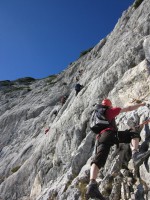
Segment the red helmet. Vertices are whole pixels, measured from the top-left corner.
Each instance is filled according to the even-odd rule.
[[[104,99],[102,102],[102,105],[110,107],[112,106],[112,102],[108,99]]]

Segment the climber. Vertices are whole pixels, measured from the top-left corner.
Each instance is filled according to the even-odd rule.
[[[76,97],[80,91],[83,87],[83,86],[78,83],[75,85]]]
[[[83,69],[78,71],[80,77],[83,73]]]
[[[44,132],[46,135],[47,133],[50,129],[51,128],[46,128]]]
[[[120,114],[119,113],[131,111],[138,109],[141,106],[145,106],[146,104],[147,103],[142,103],[131,106],[124,108],[116,107],[112,107],[112,102],[108,99],[104,99],[101,104],[107,107],[107,109],[105,113],[106,118],[109,122],[108,128],[106,128],[99,133],[97,137],[96,144],[96,152],[91,163],[90,176],[90,181],[87,187],[86,196],[87,199],[92,198],[98,198],[101,200],[105,200],[105,199],[102,195],[98,189],[98,186],[96,180],[98,173],[100,168],[104,166],[110,150],[110,147],[114,145],[114,144],[125,143],[131,143],[132,159],[135,167],[136,167],[140,166],[145,159],[150,156],[150,151],[145,152],[147,153],[142,153],[138,151],[138,149],[140,137],[139,133],[127,130],[123,131],[117,131],[117,127],[115,121],[115,117]]]
[[[67,99],[67,96],[65,95],[61,97],[60,101],[62,106],[64,105]]]
[[[58,113],[58,110],[54,110],[52,114],[56,117]]]

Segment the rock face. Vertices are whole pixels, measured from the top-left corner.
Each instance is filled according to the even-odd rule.
[[[84,194],[89,180],[90,161],[94,151],[94,147],[95,135],[89,130],[89,117],[94,104],[106,97],[111,98],[113,104],[121,107],[141,101],[150,101],[149,75],[150,69],[150,0],[145,0],[135,9],[132,5],[128,10],[124,12],[113,30],[107,37],[103,39],[89,52],[68,66],[64,71],[57,75],[48,77],[41,80],[35,80],[29,77],[11,82],[12,81],[1,81],[0,86],[0,185],[0,200],[85,200]],[[130,199],[143,200],[150,199],[150,175],[149,170],[150,164],[150,160],[146,160],[136,173],[130,165],[130,149],[128,144],[121,144],[118,150],[112,146],[105,168],[101,170],[98,179],[99,186],[101,191],[105,196],[109,196],[110,200]],[[119,115],[117,122],[120,130],[128,128],[127,122],[129,118],[134,117],[137,121],[141,122],[150,117],[149,109],[146,106],[133,112]],[[150,136],[149,125],[145,125],[140,131],[141,137],[141,146],[146,152],[149,147]],[[74,88],[76,83],[76,77],[78,77],[80,84],[84,86],[76,97]],[[60,100],[62,95],[67,95],[68,97],[64,105],[61,105]],[[50,129],[45,135],[45,128],[49,127]]]

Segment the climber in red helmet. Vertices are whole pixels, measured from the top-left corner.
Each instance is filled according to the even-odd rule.
[[[100,168],[104,166],[106,162],[110,149],[110,147],[114,145],[114,144],[125,143],[130,143],[131,141],[132,153],[132,157],[135,168],[136,167],[140,166],[147,157],[150,156],[150,151],[145,152],[147,153],[142,153],[138,152],[138,149],[140,137],[139,133],[133,132],[135,131],[131,132],[128,130],[122,131],[118,131],[115,121],[115,117],[121,113],[124,112],[132,111],[137,109],[141,106],[145,106],[147,104],[143,103],[142,103],[124,108],[116,107],[112,107],[112,102],[108,99],[104,99],[101,104],[107,108],[104,114],[109,123],[108,127],[101,131],[98,135],[96,143],[96,150],[95,154],[91,163],[90,176],[90,181],[88,187],[87,186],[86,197],[87,199],[92,198],[97,198],[101,200],[105,200],[105,199],[100,192],[96,181],[97,176]]]
[[[110,107],[112,107],[112,103],[109,99],[105,99],[102,101],[102,105]]]

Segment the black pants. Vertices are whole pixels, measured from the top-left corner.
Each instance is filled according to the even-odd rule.
[[[80,91],[81,90],[76,90],[76,97]]]
[[[129,130],[123,131],[118,131],[117,133],[113,131],[109,130],[110,131],[106,131],[101,134],[100,137],[97,138],[98,141],[96,141],[96,153],[93,159],[91,164],[95,163],[98,167],[99,168],[103,167],[105,165],[110,149],[110,147],[114,145],[114,144],[123,143],[130,143],[133,138],[140,138],[139,134],[135,132],[130,132]]]

